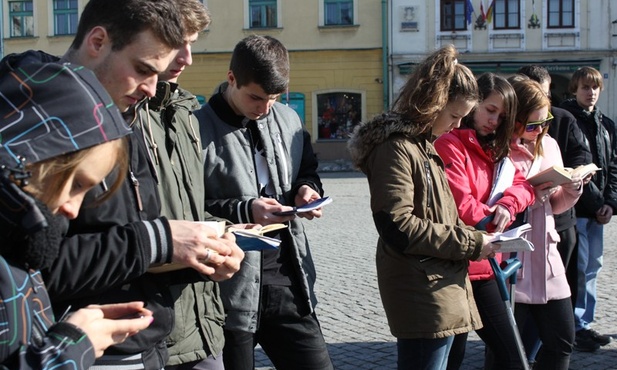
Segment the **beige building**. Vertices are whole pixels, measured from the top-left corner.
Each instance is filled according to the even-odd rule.
[[[388,64],[389,80],[393,87],[391,91],[394,96],[415,64],[430,51],[447,44],[454,44],[461,54],[460,61],[477,73],[489,71],[508,76],[516,72],[521,66],[529,64],[540,64],[548,69],[552,77],[551,93],[555,104],[568,97],[567,85],[573,72],[581,66],[591,66],[599,70],[604,77],[604,90],[601,94],[598,107],[613,120],[617,115],[616,97],[617,91],[617,0],[437,0],[433,1],[415,0],[390,0],[388,11],[390,23],[388,40],[391,52]]]
[[[203,100],[207,100],[216,88],[226,77],[231,52],[238,41],[249,34],[270,35],[282,41],[289,48],[291,63],[291,79],[288,93],[281,98],[297,111],[312,137],[315,151],[320,159],[327,160],[347,158],[346,143],[349,134],[358,123],[382,111],[385,103],[383,77],[384,55],[382,51],[382,4],[375,0],[323,0],[313,1],[291,0],[204,0],[212,15],[212,24],[193,47],[194,63],[180,78],[181,85],[196,94]],[[71,43],[79,16],[87,0],[33,0],[29,1],[1,0],[2,20],[2,55],[33,49],[40,49],[55,55],[62,55]]]

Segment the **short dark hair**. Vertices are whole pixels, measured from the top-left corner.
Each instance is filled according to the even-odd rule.
[[[537,82],[541,84],[546,81],[550,81],[551,79],[550,75],[547,69],[539,65],[527,65],[519,68],[518,72],[516,73],[524,75]]]
[[[279,94],[285,92],[289,83],[289,59],[287,50],[281,42],[274,38],[269,36],[252,35],[245,38],[238,43],[235,47],[231,58],[230,69],[233,73],[239,87],[252,83],[256,83],[268,94]]]
[[[139,33],[146,30],[151,30],[156,38],[172,49],[180,48],[184,44],[183,16],[174,0],[90,0],[85,7],[80,19],[76,35],[70,48],[75,50],[79,48],[87,35],[94,27],[101,26],[107,30],[112,44],[112,50],[118,51],[131,44]]]

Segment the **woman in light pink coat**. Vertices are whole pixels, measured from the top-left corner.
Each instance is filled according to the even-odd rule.
[[[518,255],[523,265],[518,278],[515,297],[518,328],[524,328],[527,317],[531,316],[536,325],[543,346],[536,358],[535,370],[551,369],[568,370],[574,337],[574,319],[570,298],[570,291],[565,274],[565,270],[557,248],[559,236],[555,229],[553,214],[561,213],[574,205],[582,193],[582,179],[577,178],[558,187],[549,182],[534,187],[536,202],[527,209],[527,222],[531,224],[532,230],[526,237],[535,245],[534,252],[523,252]],[[564,167],[557,141],[546,134],[551,120],[550,111],[550,101],[537,82],[527,79],[515,79],[512,84],[519,101],[514,139],[511,144],[511,158],[515,166],[528,178],[541,171],[554,165]]]

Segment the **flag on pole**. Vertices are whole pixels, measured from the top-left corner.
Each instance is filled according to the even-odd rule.
[[[486,21],[486,16],[487,18],[484,8],[484,0],[482,0],[480,6],[480,10],[481,16],[484,21]]]
[[[487,23],[491,23],[492,21],[494,9],[494,0],[492,0],[487,10],[486,17]]]
[[[472,23],[472,14],[474,11],[473,6],[471,0],[467,0],[466,5],[466,20],[468,25]]]

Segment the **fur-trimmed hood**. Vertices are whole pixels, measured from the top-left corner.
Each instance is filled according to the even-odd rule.
[[[416,136],[420,128],[409,121],[409,120],[397,113],[391,112],[386,112],[375,117],[371,120],[356,127],[352,136],[348,143],[348,147],[354,166],[359,169],[363,168],[367,157],[375,147],[386,141],[390,136],[395,135]]]

